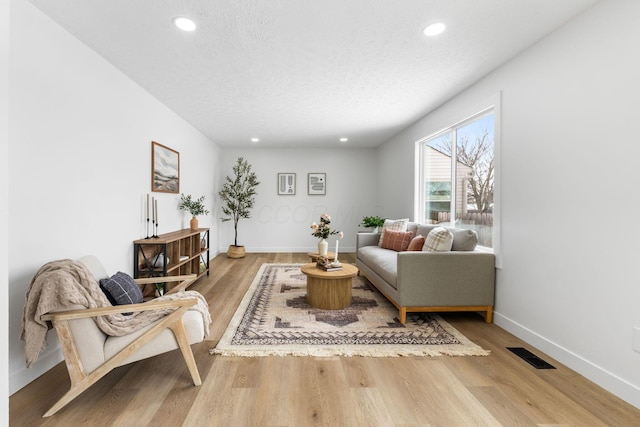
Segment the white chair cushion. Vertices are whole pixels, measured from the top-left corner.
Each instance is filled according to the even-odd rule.
[[[88,255],[78,259],[77,261],[82,262],[91,272],[95,278],[98,283],[102,279],[110,277],[102,264],[96,256],[92,255]]]
[[[150,357],[179,348],[178,344],[173,333],[170,329],[165,329],[152,340],[132,355],[121,364],[123,365]],[[114,337],[109,336],[106,340],[104,346],[104,354],[105,360],[108,360],[149,329],[162,319],[126,336]],[[201,342],[204,338],[204,322],[201,314],[194,310],[189,310],[182,317],[184,326],[187,332],[188,339],[190,344]]]

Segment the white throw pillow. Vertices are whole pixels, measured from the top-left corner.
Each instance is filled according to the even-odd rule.
[[[447,252],[451,250],[453,242],[453,235],[450,231],[443,227],[436,227],[428,233],[424,244],[423,251],[430,252]]]
[[[399,231],[403,232],[407,231],[407,226],[409,221],[409,217],[404,219],[399,219],[395,220],[385,219],[383,226],[382,226],[380,238],[377,246],[382,246],[384,235],[385,230]]]

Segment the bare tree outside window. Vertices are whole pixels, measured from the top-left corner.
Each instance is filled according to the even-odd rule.
[[[494,117],[492,112],[465,122],[423,142],[422,152],[424,198],[422,202],[424,221],[434,223],[444,223],[460,228],[469,228],[475,230],[478,234],[480,246],[492,247],[495,162],[494,157]],[[451,162],[454,151],[453,139],[455,142],[455,162]]]
[[[493,138],[489,138],[489,131],[485,129],[481,135],[465,135],[459,136],[456,149],[457,161],[467,166],[472,169],[472,174],[467,181],[467,196],[469,205],[474,205],[476,211],[483,212],[492,212],[493,205],[494,185],[494,143]],[[436,148],[451,157],[452,146],[450,142],[451,138],[448,134],[447,137],[448,141],[441,141]]]

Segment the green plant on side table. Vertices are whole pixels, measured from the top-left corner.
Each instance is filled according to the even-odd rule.
[[[197,215],[208,215],[209,211],[205,208],[204,203],[205,195],[197,199],[193,199],[191,195],[181,194],[179,209],[189,212],[192,216],[190,223],[190,227],[192,231],[196,231],[198,228],[198,222]]]
[[[364,216],[360,225],[365,227],[367,228],[371,228],[373,232],[377,232],[379,227],[383,227],[385,219],[378,216]]]

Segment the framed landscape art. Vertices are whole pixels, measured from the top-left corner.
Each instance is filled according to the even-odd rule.
[[[179,152],[156,142],[152,140],[152,186],[151,191],[156,192],[175,193],[179,193],[179,175],[180,171]]]
[[[326,173],[308,173],[308,195],[326,195]]]
[[[277,188],[278,195],[296,195],[296,173],[278,173]]]

